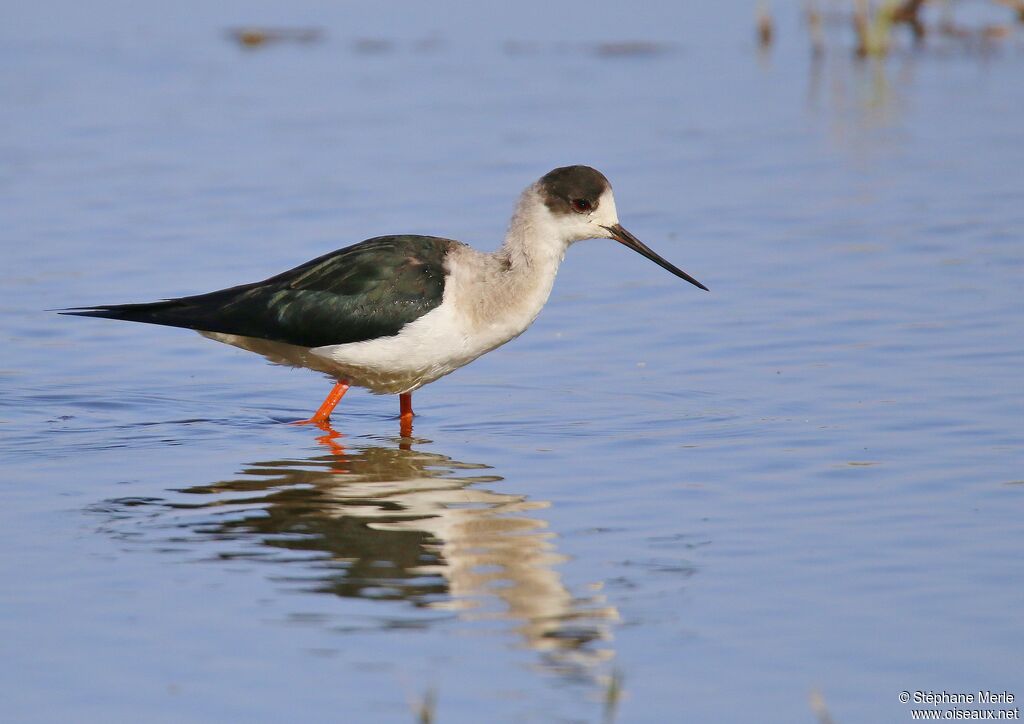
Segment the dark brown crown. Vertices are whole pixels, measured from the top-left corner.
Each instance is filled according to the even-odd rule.
[[[601,195],[610,188],[610,184],[603,174],[593,168],[581,164],[553,169],[539,180],[539,189],[545,203],[552,212],[568,214],[573,212],[573,202],[581,200],[588,202],[591,208],[596,209]]]

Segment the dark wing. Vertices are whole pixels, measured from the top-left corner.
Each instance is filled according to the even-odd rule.
[[[309,347],[358,342],[397,334],[403,327],[441,304],[445,280],[444,258],[457,241],[427,236],[403,235],[379,237],[327,254],[267,280],[204,294],[145,304],[108,305],[61,310],[65,314],[126,320],[252,337]]]

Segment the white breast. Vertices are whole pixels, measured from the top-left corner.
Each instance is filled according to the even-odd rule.
[[[521,334],[534,320],[548,298],[557,268],[531,271],[529,275],[511,273],[503,261],[493,256],[463,248],[454,252],[441,305],[403,328],[398,335],[355,343],[314,348],[309,352],[328,362],[338,376],[348,379],[351,384],[362,386],[380,394],[409,392],[450,373]]]

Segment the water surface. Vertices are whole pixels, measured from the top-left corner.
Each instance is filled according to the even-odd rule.
[[[455,2],[393,11],[300,4],[180,4],[157,11],[133,5],[42,3],[16,8],[0,32],[0,236],[5,262],[0,288],[0,454],[4,467],[0,609],[4,713],[16,721],[284,721],[414,721],[421,701],[435,695],[438,721],[494,721],[815,721],[808,694],[819,691],[836,722],[909,721],[900,690],[1023,692],[1024,378],[1024,169],[1020,39],[988,55],[939,49],[858,65],[837,50],[813,66],[796,16],[780,16],[780,44],[766,57],[753,48],[751,8],[699,2],[554,14],[545,3],[481,10]],[[44,309],[196,293],[264,277],[330,250],[383,232],[433,233],[496,247],[519,189],[553,166],[584,162],[611,177],[624,225],[713,290],[704,294],[607,240],[571,248],[547,309],[525,336],[416,394],[414,438],[398,438],[397,400],[352,391],[339,409],[332,435],[283,423],[309,415],[329,388],[324,380],[176,330],[58,317]],[[247,23],[321,28],[321,41],[241,49],[223,31]]]

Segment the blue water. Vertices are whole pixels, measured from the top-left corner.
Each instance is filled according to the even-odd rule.
[[[824,62],[813,64],[796,9],[779,8],[778,46],[761,56],[753,45],[753,5],[709,3],[599,6],[436,4],[378,8],[307,3],[131,4],[47,2],[8,8],[0,32],[0,327],[4,340],[0,366],[0,698],[5,719],[22,722],[416,721],[424,700],[435,697],[436,721],[816,721],[812,693],[839,723],[911,720],[900,691],[1010,691],[1022,697],[1024,564],[1024,142],[1021,32],[984,52],[944,41],[879,62],[853,63],[847,31],[833,26]],[[353,390],[338,409],[334,436],[283,423],[310,414],[329,383],[179,330],[60,317],[45,309],[192,294],[261,278],[333,249],[380,233],[433,233],[496,247],[518,191],[554,165],[591,163],[612,179],[623,225],[712,289],[704,294],[608,240],[571,248],[547,308],[525,336],[416,394],[414,438],[398,437],[397,400]],[[322,41],[240,48],[224,31],[245,24],[321,28]]]

